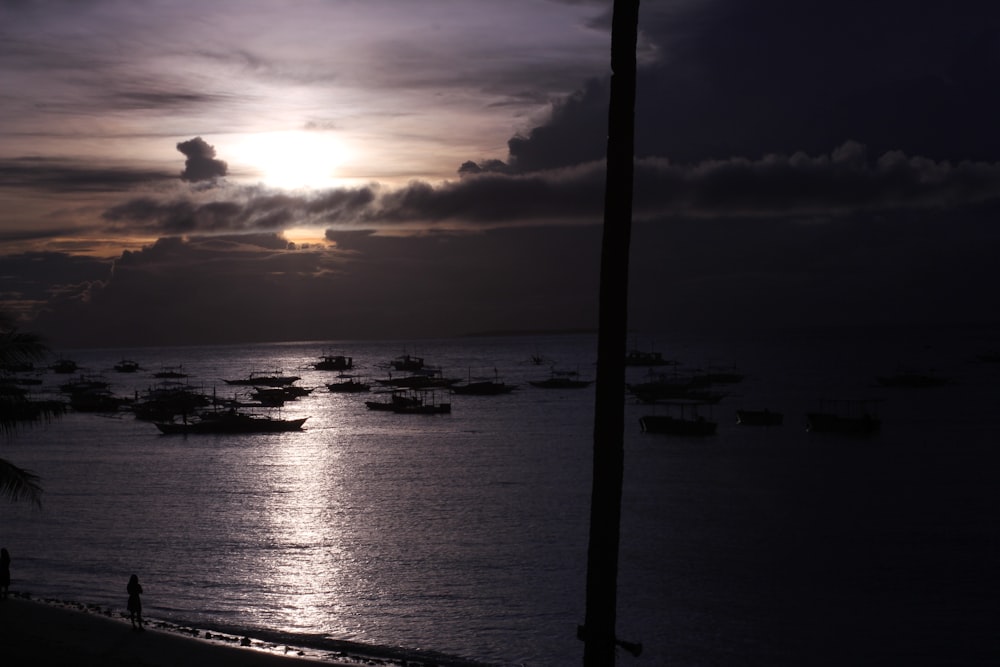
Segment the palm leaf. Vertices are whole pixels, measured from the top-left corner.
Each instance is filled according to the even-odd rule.
[[[42,489],[39,484],[40,478],[32,472],[18,467],[4,459],[0,459],[0,494],[12,502],[27,501],[41,508]]]

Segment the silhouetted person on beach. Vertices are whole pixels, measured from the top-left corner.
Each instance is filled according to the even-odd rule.
[[[132,574],[127,585],[127,591],[129,595],[127,604],[127,608],[130,613],[130,619],[132,623],[133,630],[143,631],[142,608],[140,596],[143,591],[142,587],[139,583],[137,575]]]
[[[7,599],[10,582],[10,565],[11,559],[8,551],[5,547],[0,550],[0,598]]]

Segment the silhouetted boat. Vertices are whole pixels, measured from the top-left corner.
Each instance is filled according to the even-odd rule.
[[[714,384],[732,384],[742,382],[744,378],[743,374],[735,370],[711,369],[713,370],[700,370],[695,372],[690,376],[689,381],[693,386],[706,386]]]
[[[368,409],[376,411],[393,411],[409,405],[415,405],[419,404],[419,398],[408,396],[398,391],[392,391],[385,400],[373,400],[365,401],[365,404]]]
[[[640,401],[646,403],[654,403],[686,400],[707,403],[717,403],[727,394],[712,390],[703,382],[695,381],[692,376],[687,376],[656,374],[644,382],[625,385],[627,390]]]
[[[433,391],[428,401],[426,392],[411,392],[405,395],[400,392],[393,392],[387,401],[366,401],[366,407],[371,410],[390,411],[397,414],[447,414],[451,412],[451,403],[435,403]]]
[[[141,397],[137,396],[131,407],[136,419],[148,421],[169,421],[177,415],[192,414],[200,408],[210,405],[213,401],[211,397],[190,385],[166,379],[154,387],[147,390]]]
[[[499,395],[509,393],[516,389],[517,385],[507,384],[499,379],[498,373],[494,368],[494,379],[477,378],[474,381],[470,374],[469,380],[463,385],[454,384],[450,388],[453,393],[461,395],[477,395],[484,396]]]
[[[807,422],[806,429],[811,432],[821,432],[862,435],[875,433],[879,431],[881,426],[881,421],[874,413],[873,409],[874,399],[828,399],[823,402],[822,410],[807,413],[806,418]]]
[[[182,371],[182,366],[176,366],[172,367],[168,366],[164,366],[158,371],[153,374],[155,378],[162,379],[179,379],[188,377],[188,375]]]
[[[326,386],[330,392],[339,393],[362,393],[370,391],[370,384],[358,380],[354,378],[347,378],[339,382],[329,383]]]
[[[73,394],[97,391],[106,390],[110,387],[110,383],[100,376],[96,376],[80,375],[77,379],[64,383],[59,386],[59,390],[64,393]]]
[[[313,366],[315,370],[330,371],[339,371],[348,370],[353,367],[353,358],[342,355],[322,355],[319,360]]]
[[[440,369],[431,370],[426,368],[408,375],[378,379],[376,381],[379,385],[407,389],[442,389],[447,388],[461,381],[456,378],[445,378],[441,373]]]
[[[114,365],[114,370],[118,372],[127,373],[132,373],[141,369],[139,363],[133,360],[124,359]]]
[[[259,374],[252,372],[247,378],[233,379],[225,379],[224,381],[229,385],[252,386],[280,387],[290,385],[299,380],[300,376],[287,376],[276,373],[274,374]]]
[[[625,359],[625,366],[646,367],[650,367],[668,365],[677,365],[678,361],[664,359],[661,352],[650,351],[648,352],[634,349],[627,352]]]
[[[276,418],[266,415],[258,415],[230,409],[221,411],[206,411],[180,422],[155,422],[156,427],[164,434],[239,434],[285,432],[300,430],[307,418],[284,419]]]
[[[773,412],[767,409],[761,410],[749,410],[739,409],[736,411],[737,417],[737,424],[743,425],[768,426],[776,426],[783,424],[783,414],[778,412]]]
[[[405,353],[395,358],[390,362],[391,367],[398,371],[406,371],[411,372],[418,371],[424,368],[425,362],[424,358],[413,356]]]
[[[529,380],[529,384],[537,388],[552,389],[577,389],[589,387],[593,382],[592,380],[583,380],[579,378],[579,373],[575,371],[557,371],[553,369],[551,377],[544,380]]]
[[[516,389],[517,385],[512,385],[498,381],[486,380],[467,383],[463,385],[456,385],[451,387],[451,391],[460,395],[499,395],[509,393]]]
[[[313,388],[309,388],[290,386],[282,386],[272,387],[265,386],[261,387],[254,387],[249,397],[263,405],[271,407],[279,407],[288,401],[295,400],[312,392]]]
[[[690,436],[702,436],[715,435],[717,428],[717,423],[698,414],[698,403],[677,402],[669,404],[678,414],[672,415],[644,415],[639,418],[640,428],[644,433]]]

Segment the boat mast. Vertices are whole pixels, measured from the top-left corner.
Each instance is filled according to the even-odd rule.
[[[607,148],[607,164],[599,300],[599,325],[594,430],[593,473],[586,593],[586,619],[578,633],[584,645],[584,667],[605,667],[615,664],[617,579],[624,455],[624,401],[629,249],[632,215],[637,24],[639,0],[614,0],[611,52],[611,80]],[[635,653],[642,647],[621,642],[622,646]]]

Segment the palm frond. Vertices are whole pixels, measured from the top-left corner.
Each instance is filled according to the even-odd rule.
[[[27,501],[41,508],[41,496],[43,491],[39,483],[41,479],[32,472],[18,467],[4,459],[0,459],[0,496],[5,497],[11,502]]]
[[[66,405],[60,401],[50,400],[31,400],[27,395],[9,387],[0,387],[0,435],[11,435],[18,427],[47,422],[65,412]]]
[[[49,349],[40,336],[33,333],[19,331],[15,328],[5,328],[0,325],[0,366],[15,366],[24,363],[38,361],[45,358],[49,353]]]

